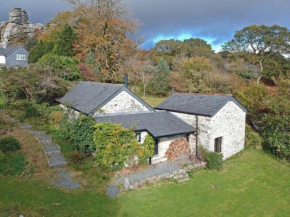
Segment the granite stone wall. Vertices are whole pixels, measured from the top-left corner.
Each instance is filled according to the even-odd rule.
[[[119,94],[104,106],[103,106],[101,110],[106,114],[119,113],[133,112],[142,111],[149,111],[148,109],[137,100],[125,91],[123,91]]]

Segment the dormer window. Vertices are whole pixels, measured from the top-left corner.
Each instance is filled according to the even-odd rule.
[[[26,56],[23,54],[16,54],[16,60],[26,60]]]

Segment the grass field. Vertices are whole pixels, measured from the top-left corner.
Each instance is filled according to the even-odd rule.
[[[146,103],[153,107],[155,107],[161,103],[169,97],[160,97],[152,96],[148,96],[146,97],[141,97]]]
[[[289,164],[278,162],[270,156],[261,151],[251,150],[246,150],[225,162],[224,169],[220,172],[209,171],[204,169],[195,170],[191,175],[193,180],[183,184],[170,183],[166,182],[156,186],[149,186],[145,189],[128,192],[112,200],[103,194],[87,187],[78,190],[70,191],[61,190],[51,186],[43,181],[37,181],[32,177],[4,177],[0,178],[0,216],[18,216],[21,214],[25,216],[128,216],[136,217],[149,216],[237,216],[289,216],[290,198],[290,169]]]

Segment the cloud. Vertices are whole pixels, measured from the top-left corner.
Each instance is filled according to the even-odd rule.
[[[276,24],[290,28],[290,19],[286,19],[289,17],[290,0],[180,0],[176,1],[166,0],[125,0],[125,1],[133,13],[133,16],[141,21],[144,25],[139,34],[145,36],[149,41],[143,45],[148,47],[153,45],[157,38],[161,35],[165,38],[177,38],[181,36],[185,33],[189,36],[197,37],[205,39],[213,39],[211,42],[214,47],[219,47],[223,42],[232,38],[235,31],[252,24],[262,24],[271,25]]]
[[[153,47],[157,40],[174,38],[184,39],[188,37],[195,37],[202,38],[212,44],[214,48],[218,49],[223,42],[229,40],[233,37],[235,31],[252,24],[259,24],[271,25],[276,24],[290,28],[289,9],[290,11],[290,0],[177,0],[123,0],[124,2],[132,12],[134,18],[138,19],[144,24],[139,33],[140,36],[144,36],[147,40],[143,47],[148,48]],[[31,22],[40,22],[44,24],[55,16],[57,12],[69,10],[70,6],[61,0],[0,0],[1,4],[0,11],[0,21],[8,20],[8,14],[12,7],[21,7],[27,10]]]

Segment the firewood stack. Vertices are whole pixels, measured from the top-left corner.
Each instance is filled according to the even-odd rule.
[[[181,139],[174,141],[170,144],[169,148],[165,154],[168,160],[172,162],[181,159],[188,158],[191,156],[191,152],[189,146],[189,144],[186,139]]]

